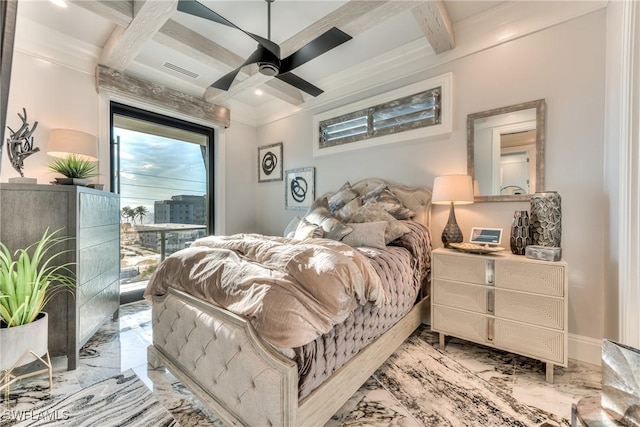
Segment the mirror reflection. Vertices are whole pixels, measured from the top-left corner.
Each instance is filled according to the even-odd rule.
[[[544,100],[539,100],[469,115],[467,123],[468,143],[468,172],[474,179],[476,197],[477,201],[488,200],[527,200],[531,194],[542,190],[544,179],[543,175],[544,145]]]

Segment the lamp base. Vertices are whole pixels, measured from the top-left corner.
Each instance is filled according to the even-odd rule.
[[[449,215],[448,222],[444,228],[442,234],[442,241],[445,248],[450,248],[450,243],[459,243],[463,242],[463,236],[462,232],[457,223],[455,215],[454,206],[452,202]]]

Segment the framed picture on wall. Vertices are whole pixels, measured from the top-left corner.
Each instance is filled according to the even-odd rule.
[[[258,182],[283,181],[283,142],[258,147]]]
[[[303,167],[305,168],[291,169],[286,171],[285,176],[285,208],[289,210],[306,210],[310,208],[315,198],[315,167]]]

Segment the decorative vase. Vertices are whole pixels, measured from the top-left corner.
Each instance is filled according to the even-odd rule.
[[[532,242],[530,230],[530,220],[528,211],[524,210],[518,210],[514,212],[511,230],[510,245],[512,253],[519,255],[525,255],[525,250],[526,246],[531,245]]]
[[[531,197],[531,212],[530,216],[532,243],[533,245],[553,247],[561,247],[562,218],[561,213],[561,196],[555,191],[535,192]]]

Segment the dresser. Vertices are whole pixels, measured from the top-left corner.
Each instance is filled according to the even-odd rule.
[[[65,243],[66,255],[55,258],[58,263],[72,262],[71,268],[76,280],[75,292],[60,292],[44,307],[49,316],[49,351],[52,356],[67,355],[68,369],[76,369],[79,350],[106,320],[117,316],[119,307],[119,195],[79,186],[14,184],[0,184],[0,240],[12,250],[25,247],[40,239],[47,228],[51,231],[63,229],[58,235],[72,237]]]
[[[440,333],[440,347],[444,348],[446,334],[470,341],[537,359],[546,363],[546,381],[553,382],[553,365],[567,366],[568,354],[568,294],[567,265],[564,261],[554,262],[541,261],[505,253],[486,255],[471,254],[442,248],[433,251],[432,272],[431,329]]]

